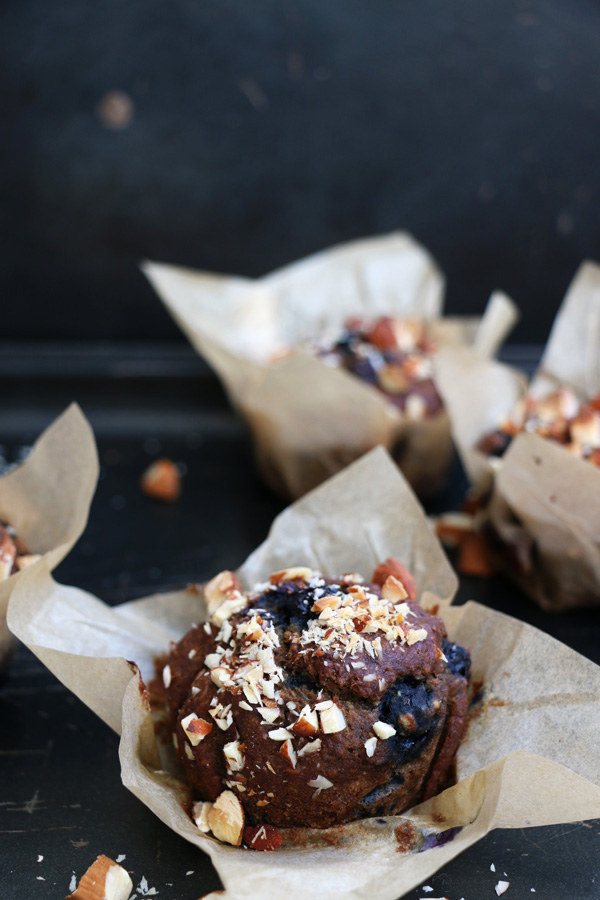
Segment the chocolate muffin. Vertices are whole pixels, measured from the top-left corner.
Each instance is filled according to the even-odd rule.
[[[297,567],[273,574],[268,582],[245,594],[233,573],[223,571],[203,589],[211,619],[188,632],[157,665],[166,693],[176,747],[193,796],[204,801],[229,800],[243,808],[246,823],[257,825],[326,827],[363,817],[398,813],[441,790],[450,780],[454,756],[465,727],[470,659],[467,649],[447,641],[443,621],[419,607],[412,577],[398,561],[390,559],[376,569],[369,584],[356,574],[346,574],[334,582],[309,569]]]
[[[502,422],[498,428],[483,435],[475,446],[479,451],[490,457],[502,457],[516,435],[522,432],[533,433],[563,446],[574,455],[600,468],[600,394],[583,404],[570,388],[561,387],[556,390],[540,398],[529,395],[518,403],[509,417]]]
[[[326,364],[343,368],[380,390],[393,405],[411,419],[418,420],[433,416],[442,410],[443,404],[433,380],[433,358],[436,348],[429,335],[426,324],[420,320],[404,319],[383,316],[373,320],[368,320],[355,317],[348,319],[343,333],[331,346],[317,348],[318,355]]]

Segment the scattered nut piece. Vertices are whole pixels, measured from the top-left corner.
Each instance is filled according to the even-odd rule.
[[[209,615],[212,615],[221,605],[225,600],[229,598],[232,594],[240,591],[241,585],[234,573],[228,570],[224,570],[216,575],[203,586],[203,593]]]
[[[404,565],[394,558],[388,558],[376,568],[373,574],[373,582],[380,585],[384,584],[387,578],[391,575],[401,582],[405,588],[410,599],[416,599],[416,589],[414,579]]]
[[[280,755],[284,757],[289,764],[294,768],[296,767],[297,755],[292,743],[291,739],[287,739],[281,746],[279,751]]]
[[[382,740],[386,740],[396,734],[396,729],[390,725],[381,721],[376,721],[373,726],[373,730],[378,738]]]
[[[316,734],[319,728],[317,712],[306,705],[301,711],[299,716],[295,723],[291,726],[291,730],[296,734],[304,736],[310,736]]]
[[[371,758],[374,754],[376,748],[377,742],[377,737],[372,737],[365,741],[364,745],[367,757]]]
[[[274,851],[280,848],[282,843],[282,835],[278,828],[268,824],[256,826],[246,826],[243,833],[244,842],[250,849],[261,851]]]
[[[202,718],[197,717],[193,712],[181,720],[181,725],[191,745],[196,747],[213,729],[213,724]]]
[[[312,799],[315,799],[322,791],[332,787],[333,783],[323,776],[319,774],[316,778],[308,782],[309,786],[317,789],[313,795]]]
[[[245,820],[242,806],[239,800],[232,791],[223,791],[207,813],[207,821],[210,829],[216,838],[238,847],[241,843]]]
[[[224,744],[223,753],[225,757],[228,768],[231,772],[240,771],[245,767],[245,756],[243,750],[243,745],[237,740]]]
[[[427,629],[422,628],[414,629],[409,631],[406,638],[407,644],[410,646],[416,643],[421,642],[427,639],[428,635]]]
[[[462,574],[484,577],[490,577],[495,573],[496,569],[491,558],[487,542],[483,536],[475,532],[466,535],[461,543],[458,564],[458,568]]]
[[[390,575],[383,584],[382,589],[382,597],[387,600],[393,603],[398,603],[407,598],[408,594],[402,582],[398,580],[395,576]]]
[[[236,613],[242,610],[247,604],[246,598],[240,593],[236,593],[222,603],[211,617],[211,622],[218,627],[219,627],[228,619]]]
[[[201,832],[206,833],[210,833],[210,827],[208,823],[208,814],[213,804],[209,802],[199,801],[194,804],[192,810],[192,816],[196,825]]]
[[[279,717],[280,713],[277,707],[272,708],[259,706],[257,710],[261,715],[264,722],[268,724],[271,724]]]
[[[321,730],[325,733],[336,733],[346,729],[346,722],[343,714],[340,708],[333,703],[330,708],[319,711]]]
[[[454,547],[459,546],[466,535],[473,531],[474,527],[474,516],[467,513],[457,512],[449,512],[439,516],[435,522],[435,530],[438,537],[442,543],[446,546]]]
[[[297,756],[299,757],[317,752],[321,750],[322,743],[320,738],[318,738],[313,741],[306,744],[298,751]]]
[[[144,473],[141,480],[141,489],[143,493],[150,497],[169,503],[179,499],[181,492],[181,478],[178,467],[172,460],[164,458],[153,462]]]
[[[128,900],[133,888],[132,880],[126,870],[105,855],[100,855],[84,874],[80,880],[75,892],[69,895],[67,900]]]
[[[233,684],[230,675],[231,675],[230,670],[222,666],[217,666],[211,670],[210,675],[212,681],[217,687],[230,686]]]
[[[307,582],[313,577],[313,570],[307,567],[291,567],[291,568],[274,573],[270,577],[270,582],[273,584],[278,584],[284,581],[303,580]]]
[[[342,601],[340,597],[333,595],[326,595],[316,600],[312,606],[312,610],[320,613],[327,609],[337,609],[342,605]]]
[[[276,741],[285,741],[293,737],[292,733],[284,727],[268,732],[269,738]]]

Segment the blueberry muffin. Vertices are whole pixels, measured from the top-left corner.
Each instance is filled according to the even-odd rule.
[[[397,560],[390,559],[376,568],[369,583],[353,572],[332,580],[301,566],[276,573],[246,594],[231,571],[218,574],[203,590],[211,619],[189,631],[156,666],[165,689],[175,744],[193,797],[201,802],[194,807],[197,824],[221,837],[213,821],[225,801],[243,812],[243,822],[252,826],[295,826],[326,827],[364,817],[398,813],[438,792],[451,781],[454,756],[465,729],[470,658],[466,649],[447,640],[443,621],[418,606],[413,578]],[[212,825],[202,825],[207,813],[214,816]]]

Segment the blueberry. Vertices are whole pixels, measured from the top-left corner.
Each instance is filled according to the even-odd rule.
[[[446,655],[448,669],[452,674],[466,678],[468,678],[469,674],[471,661],[469,652],[465,648],[459,644],[449,642],[445,640],[442,647],[445,657]]]

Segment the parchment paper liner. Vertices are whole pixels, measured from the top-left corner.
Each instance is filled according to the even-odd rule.
[[[504,294],[493,294],[484,319],[442,319],[443,278],[429,254],[404,232],[392,234],[333,247],[256,280],[218,275],[146,262],[142,269],[188,338],[221,377],[232,403],[247,421],[253,434],[257,464],[267,483],[283,496],[298,497],[379,443],[391,451],[414,488],[422,495],[433,493],[442,482],[453,449],[446,412],[420,421],[411,422],[376,389],[344,370],[331,368],[300,347],[308,342],[322,342],[339,334],[348,316],[389,314],[430,320],[432,332],[441,346],[472,344],[486,358],[493,355],[518,316],[515,307]]]
[[[90,426],[77,405],[73,404],[45,430],[36,442],[27,460],[20,466],[0,477],[0,520],[13,526],[32,554],[43,554],[44,562],[50,572],[67,555],[84,530],[98,475],[98,464],[94,438]],[[7,606],[12,592],[22,577],[23,572],[16,572],[0,584],[0,670],[7,664],[14,649],[15,642],[6,625]]]
[[[528,573],[511,563],[505,569],[542,607],[555,610],[600,603],[600,469],[577,458],[561,446],[531,434],[518,435],[502,458],[492,461],[474,448],[481,435],[497,427],[527,390],[527,381],[519,371],[481,358],[466,349],[442,350],[436,361],[440,389],[451,418],[455,440],[468,475],[480,497],[490,496],[482,526],[490,525],[507,547],[534,540],[533,568]],[[540,366],[531,384],[531,391],[539,397],[560,384],[569,385],[586,401],[600,392],[600,266],[587,261],[581,265],[558,311]]]
[[[370,574],[376,562],[395,554],[414,570],[424,606],[438,605],[452,637],[471,649],[474,680],[484,679],[487,700],[457,754],[459,784],[402,817],[389,817],[385,826],[370,818],[339,829],[339,846],[292,846],[274,853],[254,853],[225,846],[198,832],[181,807],[177,781],[161,769],[148,708],[133,659],[146,679],[152,676],[153,658],[204,615],[198,595],[188,591],[154,596],[111,608],[83,591],[54,583],[46,566],[39,566],[22,576],[9,607],[9,626],[58,677],[113,728],[121,733],[120,754],[123,783],[172,829],[210,855],[226,887],[227,897],[302,900],[315,890],[319,897],[395,898],[414,887],[492,828],[542,825],[600,816],[600,750],[597,738],[600,695],[600,669],[555,640],[525,624],[474,603],[458,608],[449,607],[457,581],[412,492],[385,452],[378,448],[282,513],[275,521],[267,539],[246,561],[238,573],[246,586],[289,563],[309,564],[331,575],[352,569]],[[455,838],[443,846],[420,853],[398,853],[393,827],[405,822],[436,831],[462,826]]]

